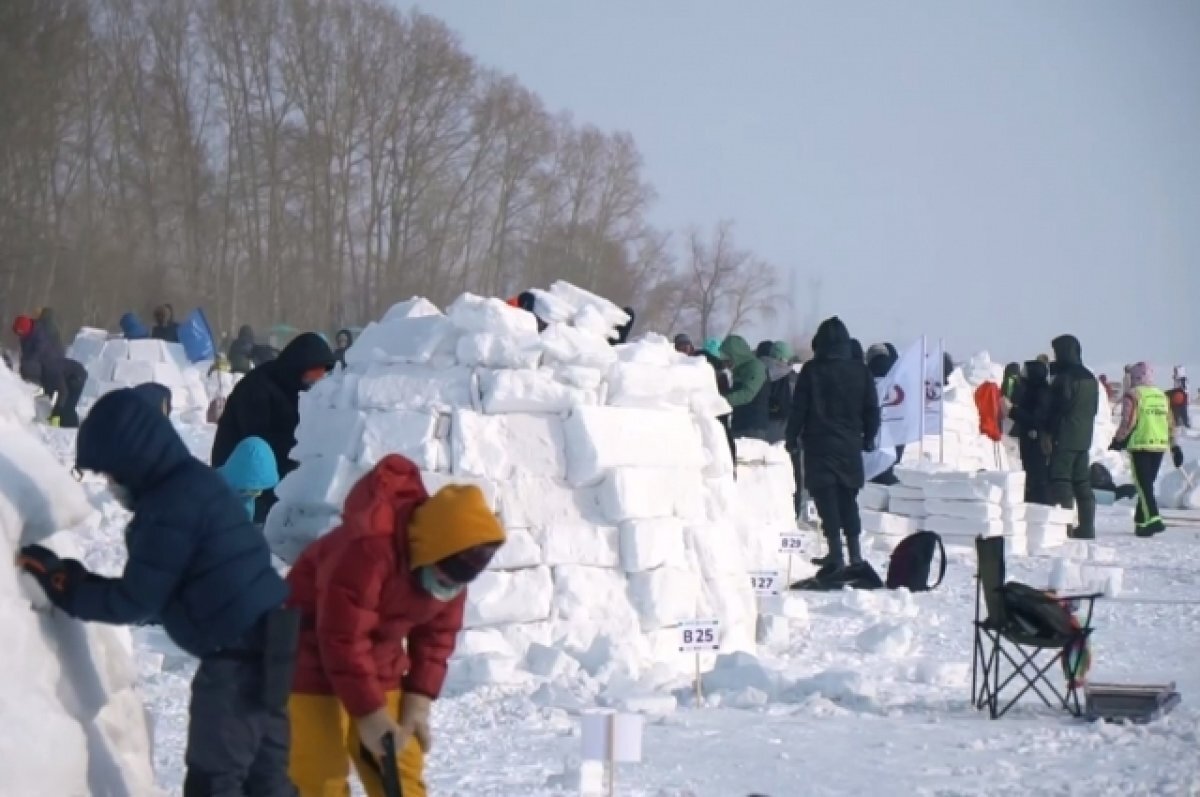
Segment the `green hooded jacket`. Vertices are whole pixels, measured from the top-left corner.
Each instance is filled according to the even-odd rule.
[[[721,346],[721,355],[732,364],[733,389],[724,397],[734,409],[749,404],[757,398],[767,380],[767,369],[743,337],[731,334]]]

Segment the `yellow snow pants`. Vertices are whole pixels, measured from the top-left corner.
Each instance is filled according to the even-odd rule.
[[[350,793],[348,782],[351,761],[369,797],[385,797],[382,782],[373,765],[364,760],[360,741],[355,724],[336,697],[293,693],[289,699],[291,742],[289,774],[301,797],[347,797]],[[403,797],[427,797],[423,776],[423,754],[415,738],[411,738],[397,757]],[[401,696],[399,690],[386,694],[388,712],[393,718],[398,716]]]

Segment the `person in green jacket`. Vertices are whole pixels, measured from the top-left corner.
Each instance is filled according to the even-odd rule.
[[[1095,497],[1091,487],[1089,453],[1092,446],[1095,419],[1098,411],[1099,385],[1093,373],[1083,365],[1081,344],[1074,336],[1064,335],[1052,340],[1055,359],[1050,369],[1052,378],[1049,419],[1047,425],[1048,434],[1043,440],[1043,449],[1049,458],[1049,489],[1051,498],[1057,505],[1067,508],[1078,507],[1078,523],[1070,535],[1079,539],[1095,539]]]
[[[731,424],[734,437],[766,439],[769,422],[769,386],[767,368],[742,336],[730,335],[721,346],[721,356],[732,365],[732,389],[724,396],[733,409]]]

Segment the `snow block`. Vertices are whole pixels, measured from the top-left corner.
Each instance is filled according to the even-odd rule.
[[[887,489],[889,496],[889,500],[918,501],[923,501],[925,498],[925,492],[923,487],[914,487],[901,484],[888,486]]]
[[[969,479],[953,479],[951,480],[931,480],[924,485],[924,492],[926,499],[938,499],[964,501],[978,501],[999,504],[1003,496],[1003,490],[985,481]]]
[[[549,290],[549,294],[575,310],[576,317],[586,308],[590,308],[610,328],[615,328],[628,323],[629,317],[623,310],[610,301],[586,290],[561,280],[553,283]],[[611,329],[605,332],[606,337]],[[579,325],[577,317],[575,325]]]
[[[620,527],[620,560],[622,568],[630,574],[660,567],[684,567],[686,562],[683,522],[675,517],[624,521]]]
[[[581,671],[581,665],[577,660],[557,649],[537,643],[532,643],[527,650],[525,658],[525,666],[532,674],[552,680],[564,680],[575,676]]]
[[[638,612],[642,629],[647,632],[674,625],[696,618],[699,593],[699,579],[697,574],[686,569],[664,568],[631,574],[629,578],[629,592],[631,601]]]
[[[1029,522],[1027,531],[1028,539],[1028,547],[1030,555],[1038,555],[1058,548],[1068,541],[1066,524],[1059,524],[1039,522]]]
[[[701,417],[693,417],[693,422],[700,436],[704,450],[705,462],[703,473],[706,478],[718,478],[731,475],[734,470],[733,457],[729,445],[725,426],[714,417]]]
[[[485,298],[469,293],[465,293],[458,297],[446,310],[446,317],[459,329],[466,333],[487,334],[517,341],[536,341],[538,336],[537,320],[533,315],[525,311],[511,306],[501,299],[493,298]]]
[[[467,410],[456,410],[452,417],[451,443],[453,470],[456,474],[475,475],[503,481],[520,474],[563,480],[566,472],[565,449],[561,419],[546,415],[486,415]]]
[[[491,570],[515,570],[534,567],[545,563],[541,545],[530,530],[524,529],[508,528],[506,532],[506,540],[488,565]]]
[[[441,311],[430,301],[422,297],[414,297],[408,300],[393,305],[385,314],[382,321],[386,322],[403,319],[433,316],[442,316]]]
[[[926,499],[925,506],[928,516],[940,516],[975,521],[995,521],[1002,520],[1003,513],[1000,505],[978,501],[947,500],[934,498]]]
[[[519,475],[499,485],[500,513],[506,527],[513,527],[552,530],[559,527],[574,527],[596,524],[602,520],[597,493],[594,489],[571,490],[554,479],[532,476]]]
[[[454,325],[448,320],[438,314],[413,318],[397,318],[367,325],[345,355],[347,367],[366,367],[374,363],[400,363],[423,364],[430,362],[439,351],[451,351],[456,333]]]
[[[878,512],[887,512],[890,496],[887,488],[881,485],[866,483],[858,495],[858,504],[861,510],[870,510]]]
[[[505,572],[486,570],[469,586],[464,628],[477,628],[514,623],[528,623],[547,619],[550,615],[554,585],[549,568],[538,567],[517,571]]]
[[[538,367],[542,354],[536,339],[514,339],[487,333],[473,333],[464,335],[458,340],[456,353],[459,363],[467,366],[502,369],[534,369]]]
[[[554,604],[560,619],[573,623],[593,624],[598,633],[626,635],[637,628],[637,615],[626,592],[626,579],[620,571],[609,569],[574,565],[554,567]]]
[[[340,515],[327,508],[306,508],[281,502],[273,506],[264,525],[264,534],[274,554],[287,563],[293,563],[309,544],[341,523]]]
[[[925,517],[927,513],[925,501],[916,501],[896,498],[892,497],[889,502],[889,512],[893,514],[920,519]]]
[[[538,413],[547,414],[566,413],[576,406],[586,404],[595,404],[599,401],[596,393],[567,386],[555,380],[554,371],[542,369],[514,371],[504,370],[482,371],[479,379],[482,397],[482,410],[490,414],[513,413]]]
[[[607,407],[580,406],[575,408],[564,423],[567,452],[567,478],[572,487],[598,483],[609,469],[632,466],[691,469],[698,474],[705,467],[700,436],[687,413],[683,412]],[[654,445],[645,445],[653,439]]]
[[[448,413],[457,407],[472,406],[471,369],[460,367],[439,370],[413,365],[388,365],[374,364],[356,381],[356,406],[361,409],[390,410],[434,410]]]
[[[138,360],[119,360],[114,364],[113,381],[127,385],[141,384],[155,380],[155,374],[154,361]],[[133,341],[134,344],[142,341]]]
[[[301,408],[301,418],[296,430],[296,445],[288,455],[293,461],[300,462],[319,457],[343,457],[351,461],[358,460],[366,418],[359,410],[343,410],[327,409],[308,411],[306,406]]]
[[[164,349],[165,345],[162,341],[153,339],[127,340],[127,356],[129,360],[139,361],[150,364],[168,361],[168,356]]]
[[[898,537],[908,536],[918,531],[918,522],[911,517],[893,514],[862,510],[860,513],[863,531],[887,536]]]
[[[369,469],[389,454],[397,454],[413,461],[423,470],[430,471],[449,466],[441,460],[437,436],[439,424],[439,415],[428,412],[399,410],[391,412],[366,414],[362,428],[362,448],[359,463],[364,469]]]
[[[552,323],[542,333],[540,338],[546,362],[569,366],[578,366],[606,371],[617,361],[617,355],[612,345],[603,337],[560,323]]]
[[[708,395],[719,400],[713,370],[704,359],[687,357],[670,350],[669,364],[619,361],[610,369],[608,403],[617,406],[659,408],[680,407],[689,408],[695,395]]]
[[[1002,521],[996,520],[971,520],[957,517],[935,516],[926,516],[920,525],[923,529],[947,536],[987,537],[1002,536],[1004,531],[1004,525]]]
[[[677,516],[692,519],[702,519],[704,506],[703,485],[699,472],[662,468],[625,467],[610,471],[598,488],[598,499],[602,513],[610,522],[619,523],[628,520]]]
[[[340,512],[349,491],[365,473],[363,469],[343,457],[315,459],[285,476],[276,489],[276,494],[281,502],[311,509],[325,509],[335,512]]]
[[[596,567],[616,568],[620,564],[618,530],[614,527],[582,525],[573,527],[559,526],[539,534],[546,563],[552,566],[565,565],[578,565]]]

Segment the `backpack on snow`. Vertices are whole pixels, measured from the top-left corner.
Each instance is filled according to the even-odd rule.
[[[919,531],[903,539],[892,553],[887,573],[886,584],[888,589],[906,588],[913,592],[929,591],[939,586],[944,578],[947,567],[946,555],[942,541],[938,534],[928,531]],[[940,555],[940,567],[936,582],[931,585],[928,582],[935,552]]]

